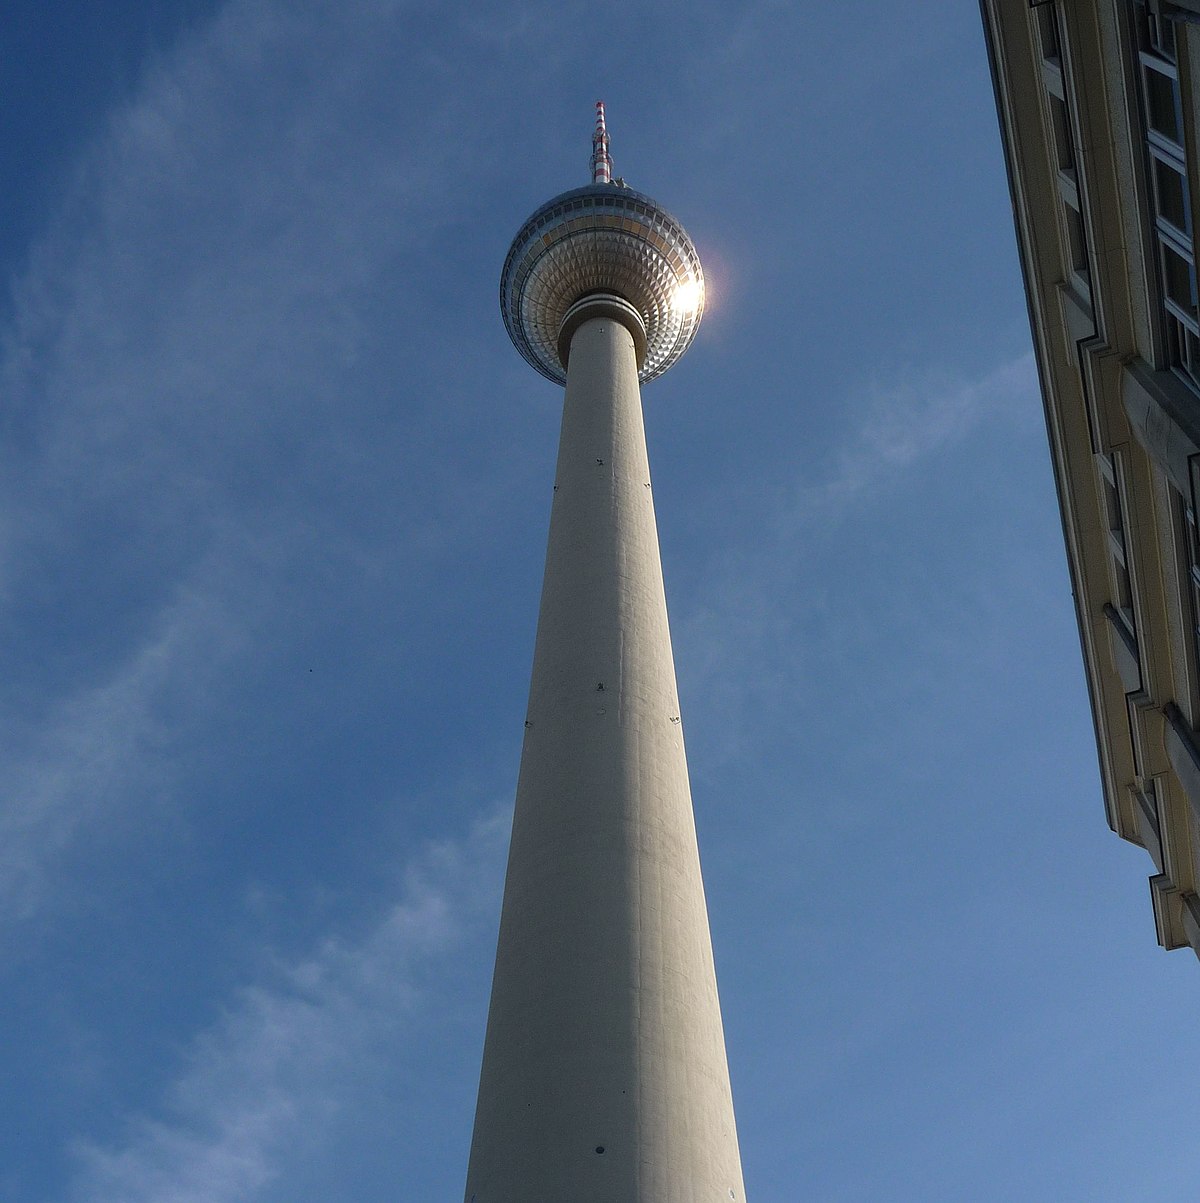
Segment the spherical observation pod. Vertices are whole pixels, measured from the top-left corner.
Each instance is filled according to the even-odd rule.
[[[615,294],[636,308],[645,326],[647,348],[638,373],[642,383],[658,376],[680,358],[695,336],[704,308],[704,276],[697,251],[680,222],[650,198],[618,183],[597,183],[563,193],[542,205],[523,225],[510,248],[501,276],[500,301],[504,324],[517,350],[538,372],[559,384],[566,383],[566,371],[558,352],[560,327],[569,308],[583,296],[595,292]]]

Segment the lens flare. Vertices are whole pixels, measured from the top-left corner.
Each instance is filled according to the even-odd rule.
[[[672,301],[673,307],[678,311],[685,314],[693,313],[699,306],[703,298],[703,285],[697,280],[691,279],[683,282],[676,287]]]

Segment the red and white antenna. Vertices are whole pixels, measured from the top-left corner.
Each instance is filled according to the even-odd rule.
[[[609,136],[606,129],[604,102],[597,100],[596,105],[596,122],[593,136],[591,160],[593,183],[611,183],[612,161],[609,152]]]

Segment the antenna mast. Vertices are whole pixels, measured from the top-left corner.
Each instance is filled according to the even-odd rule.
[[[606,129],[604,101],[597,100],[596,105],[596,123],[593,135],[591,163],[593,183],[611,183],[612,161],[609,152],[609,136]]]

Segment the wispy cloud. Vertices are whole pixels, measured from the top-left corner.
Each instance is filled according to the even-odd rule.
[[[176,785],[172,760],[181,722],[201,708],[214,674],[226,666],[245,632],[207,580],[202,590],[199,581],[181,584],[177,596],[165,605],[136,644],[105,679],[72,692],[54,704],[51,714],[29,723],[14,715],[0,741],[0,797],[0,927],[25,921],[38,910],[77,840],[85,836],[93,852],[126,835],[128,821],[148,803],[169,796]],[[168,710],[176,716],[173,723],[164,718]]]
[[[827,477],[804,487],[791,518],[793,522],[828,516],[874,488],[885,486],[922,461],[966,436],[982,422],[1004,410],[1027,415],[1036,411],[1037,381],[1032,352],[1027,352],[973,379],[954,378],[935,371],[905,375],[895,382],[871,382],[858,408],[863,416],[832,460],[833,468]]]
[[[0,925],[27,918],[70,881],[63,869],[81,840],[118,839],[137,810],[163,812],[181,800],[172,765],[173,741],[204,712],[207,684],[247,649],[297,566],[335,561],[379,571],[377,539],[386,525],[397,558],[438,544],[439,514],[396,491],[409,443],[394,427],[371,427],[397,386],[390,328],[421,308],[404,284],[407,262],[430,252],[446,181],[469,169],[470,145],[443,135],[444,101],[427,103],[419,124],[377,120],[376,105],[403,109],[405,77],[390,70],[406,6],[381,0],[348,7],[233,0],[148,69],[138,94],[112,114],[11,288],[12,318],[0,338],[0,600],[9,655],[0,703]]]
[[[952,378],[937,372],[920,373],[889,385],[871,384],[854,409],[861,415],[842,439],[841,446],[825,459],[826,475],[797,483],[795,494],[777,506],[773,523],[735,551],[722,553],[702,576],[705,592],[681,613],[679,641],[687,646],[680,667],[686,694],[708,698],[705,710],[720,720],[703,729],[703,743],[712,758],[733,760],[744,754],[748,731],[761,731],[771,715],[794,712],[797,682],[805,679],[807,664],[858,630],[857,616],[830,608],[830,573],[812,568],[823,535],[837,527],[852,541],[859,508],[886,494],[901,494],[911,475],[994,417],[1010,412],[1016,419],[1040,421],[1033,355],[1026,353],[973,379]],[[843,651],[844,663],[855,664],[860,657]],[[796,605],[780,605],[780,599],[803,597]]]
[[[79,1203],[235,1203],[264,1198],[289,1197],[285,1184],[287,1166],[301,1163],[330,1136],[332,1118],[362,1103],[362,1065],[380,1061],[389,1064],[415,1010],[444,1004],[428,981],[428,971],[493,916],[510,815],[507,809],[477,822],[464,838],[429,845],[406,866],[400,900],[359,937],[328,936],[300,960],[267,965],[261,980],[248,985],[227,1003],[219,1022],[193,1039],[181,1072],[167,1091],[159,1110],[129,1119],[123,1139],[111,1147],[80,1143],[77,1150],[79,1169],[69,1197]]]

